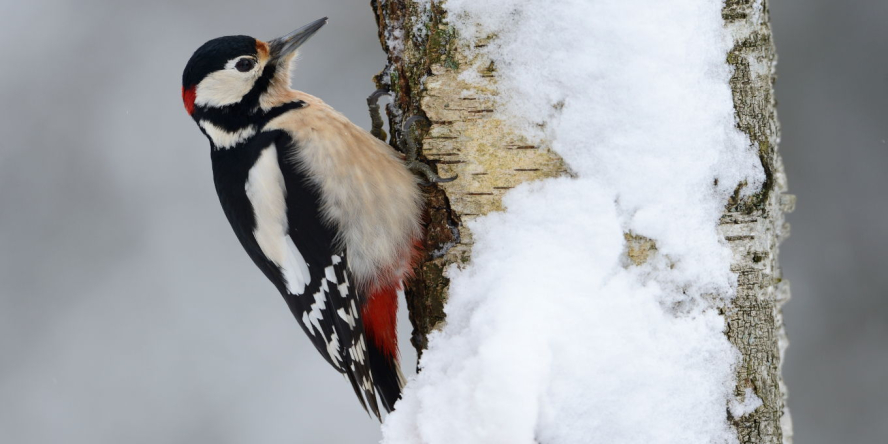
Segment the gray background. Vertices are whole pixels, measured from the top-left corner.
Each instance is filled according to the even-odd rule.
[[[243,254],[220,211],[212,185],[207,142],[183,110],[180,95],[180,72],[194,48],[209,38],[237,32],[267,39],[328,14],[332,21],[305,47],[295,85],[321,97],[362,126],[369,126],[363,98],[373,89],[369,78],[384,66],[368,1],[132,1],[28,2],[1,0],[0,5],[0,399],[0,443],[367,443],[379,439],[378,425],[360,410],[348,385],[311,348],[277,294]],[[792,191],[800,197],[791,235],[781,254],[786,276],[792,281],[794,298],[785,310],[792,345],[785,366],[798,443],[874,443],[888,438],[888,383],[888,316],[885,221],[888,216],[882,193],[888,190],[888,101],[888,1],[777,0],[772,4],[773,22],[780,57],[778,95],[783,132],[782,147]]]
[[[888,128],[888,0],[776,0],[771,3],[772,22],[779,59],[777,91],[779,119],[782,125],[782,150],[791,192],[798,196],[797,210],[787,218],[792,225],[792,236],[783,244],[781,260],[785,276],[791,281],[793,297],[784,310],[791,345],[787,352],[784,374],[789,386],[791,408],[798,444],[888,443],[888,269]]]

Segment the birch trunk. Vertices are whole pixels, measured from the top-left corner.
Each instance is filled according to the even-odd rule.
[[[387,108],[391,129],[399,136],[401,122],[414,115],[426,116],[429,122],[415,131],[421,141],[421,158],[435,166],[442,176],[460,175],[457,181],[424,188],[427,195],[425,254],[407,286],[407,304],[414,329],[411,341],[419,354],[426,348],[428,334],[445,321],[444,307],[448,289],[447,266],[468,262],[473,241],[464,222],[502,208],[502,194],[520,183],[569,174],[562,160],[551,150],[530,144],[493,115],[495,103],[484,97],[497,96],[496,70],[492,62],[467,54],[455,31],[446,23],[446,14],[439,1],[426,8],[410,0],[372,0],[383,48],[388,55],[388,65],[375,79],[377,86],[391,90],[393,101]],[[794,206],[794,196],[788,195],[782,161],[777,151],[778,129],[773,91],[775,52],[768,18],[767,0],[727,0],[721,13],[736,43],[726,58],[734,68],[731,84],[738,126],[757,145],[767,179],[761,192],[748,198],[728,201],[719,227],[734,252],[732,268],[738,275],[738,292],[725,312],[728,338],[743,356],[737,368],[735,394],[741,400],[750,388],[764,403],[751,414],[736,419],[727,413],[741,443],[792,443],[792,432],[781,373],[782,355],[787,345],[780,308],[789,298],[789,283],[782,279],[777,260],[778,245],[790,232],[783,215]],[[625,232],[630,260],[639,265],[657,250],[651,240]],[[466,83],[459,75],[478,66],[485,67],[474,77],[482,82]],[[477,47],[487,44],[482,40],[469,43]]]

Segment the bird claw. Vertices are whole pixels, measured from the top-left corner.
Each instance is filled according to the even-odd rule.
[[[375,137],[384,142],[386,141],[387,135],[383,128],[383,121],[381,117],[380,109],[378,101],[381,96],[390,94],[386,89],[378,89],[367,98],[367,102],[371,119],[371,134]]]
[[[458,179],[458,174],[448,178],[443,178],[431,169],[429,165],[417,160],[417,147],[411,133],[416,122],[420,120],[427,120],[423,117],[418,115],[409,117],[403,124],[399,144],[406,157],[406,166],[412,171],[425,177],[429,181],[421,183],[424,185],[429,185],[433,183],[447,183]]]
[[[458,175],[447,178],[443,178],[433,171],[427,164],[415,160],[413,161],[409,161],[405,164],[412,172],[422,174],[429,182],[422,182],[423,185],[429,185],[433,183],[446,183],[451,182],[457,179]]]
[[[418,120],[427,120],[421,116],[412,116],[402,123],[401,137],[398,141],[398,145],[405,156],[405,163],[408,168],[415,173],[425,177],[429,182],[422,182],[423,185],[429,185],[433,183],[444,183],[451,182],[457,179],[458,175],[447,178],[443,178],[433,171],[430,166],[417,160],[418,155],[417,153],[418,149],[414,140],[411,134],[413,127]],[[384,124],[381,116],[380,107],[378,103],[380,97],[384,95],[390,95],[389,91],[385,89],[378,89],[367,98],[367,102],[371,119],[371,134],[375,137],[385,142],[387,135],[383,128]]]

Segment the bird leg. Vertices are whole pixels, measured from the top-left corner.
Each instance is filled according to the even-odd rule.
[[[381,117],[380,109],[378,101],[381,96],[390,94],[386,89],[378,89],[367,98],[367,102],[371,119],[371,134],[385,143],[387,135],[383,128],[383,121]]]
[[[430,183],[444,183],[454,181],[459,175],[447,178],[443,178],[433,171],[430,166],[418,160],[417,147],[412,134],[413,127],[417,121],[426,119],[421,116],[412,116],[406,120],[402,126],[401,136],[398,144],[406,157],[406,166],[413,172],[423,175]]]

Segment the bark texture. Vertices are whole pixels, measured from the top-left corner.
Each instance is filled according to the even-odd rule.
[[[743,200],[732,199],[720,221],[720,229],[734,252],[732,270],[739,274],[737,294],[725,311],[728,338],[743,356],[737,369],[735,395],[740,399],[749,387],[764,403],[753,412],[740,418],[730,418],[737,431],[740,443],[792,443],[792,424],[786,403],[787,393],[781,374],[784,351],[788,344],[780,308],[790,297],[789,282],[783,279],[778,262],[779,243],[789,235],[789,226],[784,219],[784,213],[792,211],[796,197],[786,194],[787,184],[781,157],[777,151],[779,132],[774,95],[776,52],[773,44],[767,0],[727,0],[723,10],[723,17],[734,39],[734,47],[727,56],[727,62],[735,68],[731,83],[738,126],[757,147],[767,178],[760,193]]]
[[[417,131],[423,159],[436,166],[443,176],[459,174],[458,181],[425,188],[427,197],[425,254],[406,290],[413,331],[412,342],[420,355],[427,344],[427,335],[446,320],[443,308],[448,289],[447,266],[469,261],[473,237],[463,223],[473,218],[502,209],[502,194],[519,183],[568,174],[562,159],[545,147],[531,145],[492,115],[496,103],[483,97],[497,95],[496,72],[493,63],[468,54],[458,42],[456,33],[446,22],[446,14],[438,1],[424,7],[409,0],[371,0],[378,22],[380,40],[388,56],[388,65],[376,78],[377,85],[391,90],[394,102],[387,107],[391,128],[400,133],[400,123],[413,114],[426,116],[429,123]],[[786,340],[780,308],[789,298],[789,283],[782,279],[777,260],[778,245],[790,232],[782,214],[792,209],[795,197],[784,194],[787,189],[782,162],[777,152],[778,128],[773,91],[775,55],[765,0],[727,0],[722,11],[725,22],[734,39],[734,47],[725,57],[734,70],[731,82],[738,126],[758,148],[767,179],[762,191],[746,199],[731,198],[720,221],[720,229],[734,252],[732,268],[738,275],[738,295],[723,310],[728,324],[726,334],[743,356],[737,370],[735,394],[740,402],[749,388],[764,402],[756,411],[737,418],[727,414],[741,443],[791,443],[791,424],[786,406],[786,390],[780,372]],[[640,265],[658,252],[654,241],[626,232],[628,264]],[[466,70],[474,70],[483,82],[470,84],[459,79]],[[469,43],[475,47],[487,44],[483,40]]]
[[[425,255],[407,287],[407,301],[414,332],[411,340],[420,355],[427,345],[427,335],[444,320],[443,304],[446,299],[448,282],[445,270],[450,264],[468,262],[473,238],[464,223],[478,216],[502,209],[502,196],[508,190],[523,182],[551,177],[567,173],[559,156],[544,147],[534,146],[507,128],[504,121],[492,117],[495,105],[488,97],[497,95],[495,71],[492,62],[468,56],[457,44],[455,31],[445,23],[445,12],[437,2],[426,8],[409,0],[372,0],[377,19],[380,40],[389,57],[389,64],[376,78],[377,85],[392,91],[393,103],[387,107],[391,126],[400,132],[400,123],[413,115],[424,115],[429,124],[420,130],[422,158],[437,166],[442,176],[460,175],[457,181],[424,188],[428,197],[426,227]],[[483,67],[477,73],[484,82],[468,83],[459,79],[461,73]],[[485,45],[484,40],[473,45]]]

